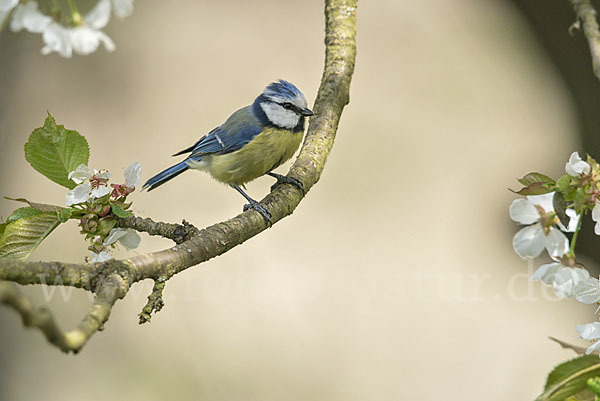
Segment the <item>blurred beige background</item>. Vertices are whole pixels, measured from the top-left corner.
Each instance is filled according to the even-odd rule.
[[[502,1],[448,0],[360,2],[358,12],[358,56],[349,105],[344,112],[334,148],[321,180],[291,217],[227,254],[176,276],[166,285],[164,309],[143,327],[136,322],[152,283],[139,283],[117,304],[104,332],[96,334],[78,356],[65,355],[47,344],[39,332],[24,329],[15,312],[0,307],[0,400],[8,400],[255,400],[398,400],[533,399],[541,390],[548,370],[573,355],[547,340],[548,334],[576,343],[575,325],[594,321],[593,309],[569,301],[555,302],[549,291],[526,278],[543,260],[528,265],[513,253],[510,240],[517,228],[507,217],[516,177],[535,168],[557,176],[571,151],[578,149],[571,99],[516,10]],[[175,2],[137,1],[133,15],[124,21],[112,20],[106,31],[117,43],[117,51],[66,60],[55,55],[40,56],[40,35],[5,32],[0,35],[0,194],[62,205],[65,191],[36,173],[23,158],[23,145],[32,129],[41,125],[48,109],[61,124],[84,133],[91,145],[90,167],[110,169],[117,178],[133,160],[142,163],[144,180],[173,162],[169,155],[190,144],[238,108],[251,102],[268,82],[282,77],[296,83],[313,103],[323,66],[323,7],[320,1],[188,1]],[[238,214],[244,201],[237,193],[192,171],[154,192],[133,194],[137,213],[173,223],[185,218],[200,228]],[[40,305],[48,298],[63,327],[76,325],[90,303],[87,294],[77,291],[27,288]],[[33,259],[82,261],[88,251],[74,223],[57,230],[34,254]],[[249,193],[260,200],[273,181],[264,177],[249,185]],[[170,241],[144,237],[139,253],[170,247]],[[0,199],[0,215],[7,216],[18,204]]]

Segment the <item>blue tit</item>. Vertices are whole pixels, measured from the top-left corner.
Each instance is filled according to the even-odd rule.
[[[230,186],[244,196],[249,203],[244,209],[250,207],[259,212],[270,225],[270,213],[264,207],[245,193],[241,188],[247,183],[266,174],[278,179],[276,185],[283,183],[295,184],[303,191],[302,183],[295,179],[271,172],[276,168],[291,158],[298,148],[302,140],[306,117],[313,115],[302,92],[293,84],[283,80],[268,85],[252,104],[234,112],[225,122],[201,138],[193,145],[177,153],[173,156],[189,153],[186,159],[149,179],[142,187],[151,191],[189,169],[206,171],[215,179]]]

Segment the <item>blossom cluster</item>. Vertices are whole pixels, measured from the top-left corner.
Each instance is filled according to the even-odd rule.
[[[117,227],[118,217],[124,217],[131,214],[127,210],[132,204],[127,202],[127,197],[140,184],[141,166],[136,162],[126,168],[124,173],[125,183],[121,184],[108,184],[112,174],[106,170],[92,170],[82,163],[74,171],[70,172],[68,178],[78,185],[66,194],[66,202],[73,214],[79,218],[79,224],[82,233],[91,244],[88,249],[91,251],[90,262],[101,262],[111,259],[110,251],[117,243],[123,246],[128,250],[136,248],[140,242],[140,238],[135,230]]]
[[[53,6],[46,14],[39,9],[37,1],[31,0],[0,0],[0,28],[9,20],[9,27],[12,31],[17,32],[24,30],[34,33],[41,33],[44,46],[41,50],[42,55],[55,52],[64,57],[70,58],[74,52],[81,55],[85,55],[95,52],[102,43],[107,51],[115,51],[115,44],[102,30],[108,23],[113,12],[119,19],[129,16],[133,10],[133,0],[99,0],[91,10],[82,16],[77,9],[74,0],[69,0],[69,14],[68,23],[63,23],[65,13]]]
[[[595,223],[595,233],[600,236],[600,166],[589,156],[586,162],[582,160],[578,153],[574,151],[565,166],[566,174],[557,181],[538,173],[530,173],[519,181],[527,186],[517,193],[528,196],[513,201],[509,209],[510,219],[525,226],[513,236],[513,248],[519,256],[526,259],[538,257],[545,249],[552,261],[539,267],[531,276],[530,280],[539,280],[551,287],[559,298],[572,299],[585,304],[600,303],[600,281],[595,277],[591,277],[583,265],[576,262],[574,247],[582,222],[582,216],[589,212]],[[598,340],[587,349],[587,353],[600,350],[600,322],[576,326],[580,337],[586,340]],[[573,233],[571,245],[565,233]]]

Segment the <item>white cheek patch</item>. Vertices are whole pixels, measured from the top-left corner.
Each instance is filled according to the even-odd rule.
[[[259,104],[265,113],[270,122],[277,126],[282,128],[291,129],[295,127],[299,123],[300,116],[293,111],[284,109],[282,106],[275,103],[269,102]]]

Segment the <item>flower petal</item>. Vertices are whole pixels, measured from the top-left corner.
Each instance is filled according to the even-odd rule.
[[[141,170],[141,166],[139,162],[135,162],[127,167],[124,173],[125,181],[126,186],[131,188],[136,187],[140,185]]]
[[[110,0],[100,0],[93,9],[88,12],[85,16],[84,19],[87,25],[92,28],[97,30],[105,27],[108,23],[110,18],[111,12],[111,5]]]
[[[570,175],[574,177],[578,177],[582,174],[589,174],[591,168],[588,163],[583,161],[577,152],[573,152],[565,166],[565,171]]]
[[[586,269],[562,267],[555,273],[553,285],[555,293],[559,298],[573,298],[575,295],[575,288],[583,281],[589,279],[589,274]]]
[[[561,264],[556,262],[552,262],[554,263],[545,264],[539,267],[533,274],[530,278],[531,281],[540,280],[547,285],[552,285],[554,281],[554,277],[556,272],[561,268]]]
[[[7,12],[11,10],[15,7],[16,7],[19,2],[19,0],[0,0],[0,12]]]
[[[108,179],[112,176],[111,175],[110,171],[103,169],[99,171],[94,170],[94,176],[98,178],[104,179]]]
[[[574,209],[568,209],[564,212],[570,219],[567,227],[563,227],[565,226],[561,224],[563,223],[558,223],[558,227],[559,226],[561,230],[568,232],[573,232],[576,230],[579,220],[582,216],[578,215]]]
[[[108,237],[104,241],[103,245],[108,246],[113,244],[118,241],[128,250],[130,250],[138,247],[141,241],[139,234],[134,230],[129,228],[125,229],[121,228],[113,228],[110,232]]]
[[[75,170],[69,173],[68,178],[75,182],[75,183],[80,184],[91,177],[91,172],[89,168],[84,164],[80,164]]]
[[[85,202],[88,200],[91,189],[91,185],[88,183],[84,183],[86,184],[81,184],[77,186],[66,194],[66,203],[69,207],[75,204],[80,204]]]
[[[38,9],[37,1],[29,1],[28,2],[18,5],[14,12],[13,16],[11,20],[10,29],[15,32],[25,29],[30,32],[37,33],[41,33],[52,22],[52,18],[42,13]]]
[[[59,53],[62,57],[69,58],[72,56],[72,48],[71,39],[68,30],[55,22],[51,22],[45,29],[42,36],[45,45],[40,52],[45,55],[54,52]]]
[[[120,238],[124,237],[127,234],[127,230],[122,228],[113,228],[109,233],[108,237],[104,240],[103,245],[106,246],[111,245],[117,242]]]
[[[514,249],[519,256],[523,258],[533,258],[539,256],[544,248],[545,240],[545,236],[540,224],[538,223],[525,227],[515,234],[513,241],[513,245]]]
[[[600,299],[600,281],[593,277],[587,277],[587,278],[579,282],[576,286],[574,290],[575,297],[577,301],[586,304],[590,304],[597,303]]]
[[[138,247],[141,241],[141,239],[139,235],[135,230],[131,229],[127,229],[127,231],[126,235],[120,238],[119,241],[124,247],[128,250],[134,249]]]
[[[597,342],[593,344],[589,347],[588,347],[586,351],[586,355],[588,355],[594,352],[599,350],[600,348],[600,341]]]
[[[573,298],[573,290],[575,286],[574,281],[569,268],[562,268],[555,274],[553,286],[556,296],[562,299],[567,298]]]
[[[108,251],[104,250],[97,254],[94,251],[90,252],[91,262],[94,263],[103,262],[112,259],[112,257]]]
[[[576,330],[577,330],[581,339],[588,340],[594,340],[600,338],[600,322],[594,322],[589,324],[579,325],[576,326]]]
[[[598,202],[596,202],[591,214],[592,215],[592,219],[597,222],[600,221],[600,202],[596,201]]]
[[[132,14],[133,8],[133,0],[112,0],[113,5],[115,14],[120,18],[124,18]]]
[[[548,252],[551,257],[562,257],[569,249],[569,242],[565,234],[559,230],[555,228],[551,227],[549,232],[547,236],[545,236],[545,246]]]
[[[96,51],[99,45],[100,41],[98,36],[97,31],[87,26],[79,26],[69,30],[69,34],[72,45],[73,51],[78,54],[83,55],[87,55],[92,53]]]
[[[554,211],[553,200],[555,192],[550,192],[550,193],[539,195],[533,195],[527,196],[527,200],[534,205],[538,205],[543,208],[545,212],[550,212]]]
[[[112,192],[111,188],[108,188],[110,187],[103,185],[101,185],[91,190],[91,197],[94,198],[100,198]]]
[[[529,225],[535,223],[540,217],[538,210],[535,207],[533,203],[526,199],[515,199],[511,204],[509,210],[509,214],[511,219],[521,224]]]
[[[98,31],[98,36],[100,41],[108,52],[112,52],[116,49],[116,45],[114,43],[111,38],[102,31]]]

